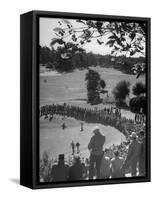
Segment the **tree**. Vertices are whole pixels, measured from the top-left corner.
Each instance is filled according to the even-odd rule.
[[[87,102],[91,104],[96,104],[100,103],[100,99],[99,90],[100,77],[99,73],[93,70],[89,69],[85,76],[85,79],[87,83]]]
[[[46,64],[46,63],[51,61],[52,57],[51,51],[50,48],[46,47],[47,46],[41,47],[40,45],[39,49],[40,53],[39,54],[39,58],[40,64]]]
[[[117,84],[113,90],[112,92],[114,96],[114,97],[118,104],[122,104],[124,103],[127,96],[129,95],[130,91],[129,86],[130,88],[130,83],[128,81],[122,80],[124,81],[121,81],[118,83]]]
[[[137,96],[139,97],[135,97],[131,99],[129,103],[130,109],[132,112],[136,113],[140,113],[142,109],[142,111],[145,115],[147,111],[147,101],[145,96]]]
[[[142,82],[138,82],[133,86],[132,91],[135,96],[139,96],[145,94],[146,91],[145,84],[142,83]]]
[[[56,37],[57,38],[53,38],[51,45],[55,45],[55,44],[67,46],[67,43],[71,41],[78,48],[82,47],[84,44],[89,43],[93,40],[97,40],[95,41],[100,45],[104,44],[110,47],[111,49],[111,54],[116,55],[120,54],[130,56],[136,55],[134,54],[138,53],[144,56],[145,58],[145,52],[146,30],[146,24],[143,22],[133,22],[130,20],[126,22],[110,21],[83,20],[80,19],[74,20],[79,25],[75,26],[73,22],[72,24],[70,20],[63,19],[58,21],[59,26],[55,28],[54,29]]]

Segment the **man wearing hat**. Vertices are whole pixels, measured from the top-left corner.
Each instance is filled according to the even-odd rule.
[[[80,160],[80,157],[74,157],[74,164],[70,167],[69,172],[69,181],[76,180],[82,180],[83,178],[83,166]]]
[[[69,172],[69,166],[65,164],[64,159],[64,154],[59,154],[59,159],[58,164],[53,166],[52,169],[51,173],[52,181],[58,182],[59,181],[66,181],[68,180]]]
[[[100,178],[100,171],[101,161],[103,154],[103,146],[105,142],[105,136],[101,134],[98,126],[96,126],[93,130],[94,135],[92,137],[88,145],[88,148],[90,152],[90,160],[89,175],[89,179],[93,179],[94,175],[94,170],[96,165],[96,178]]]

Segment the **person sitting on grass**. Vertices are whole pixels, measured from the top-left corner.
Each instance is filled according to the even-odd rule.
[[[68,180],[69,170],[69,166],[65,164],[64,159],[64,154],[60,154],[59,157],[59,159],[58,164],[53,166],[51,172],[52,181],[57,182],[62,181],[66,181]]]

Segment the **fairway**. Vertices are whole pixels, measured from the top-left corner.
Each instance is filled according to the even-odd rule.
[[[87,93],[86,88],[85,75],[87,72],[87,70],[77,70],[73,72],[69,73],[58,74],[57,72],[53,71],[46,71],[43,66],[41,66],[40,75],[40,105],[50,104],[55,103],[62,103],[64,102],[77,105],[77,104],[81,106],[88,106],[86,103]],[[141,77],[137,80],[135,75],[131,75],[125,74],[119,71],[112,68],[105,68],[95,67],[94,70],[98,71],[102,78],[103,79],[105,80],[106,84],[106,88],[109,92],[109,97],[113,99],[112,92],[113,89],[119,81],[124,80],[129,81],[131,85],[131,88],[138,81],[145,82],[145,77],[143,76],[139,76]],[[132,97],[132,93],[130,93],[130,98]],[[103,96],[106,97],[106,95]]]

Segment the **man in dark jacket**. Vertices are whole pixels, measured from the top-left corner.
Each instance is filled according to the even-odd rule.
[[[103,146],[105,142],[105,136],[100,133],[99,127],[95,127],[93,130],[94,136],[93,135],[88,145],[88,149],[90,150],[90,160],[89,175],[89,179],[93,179],[94,175],[94,170],[96,165],[96,178],[100,178],[100,171],[101,161],[103,153]]]
[[[83,178],[83,166],[81,162],[80,163],[80,159],[81,158],[77,157],[73,159],[75,159],[75,161],[73,165],[73,166],[70,167],[69,172],[69,179],[70,181],[75,180],[82,180]]]
[[[69,170],[69,166],[64,163],[64,154],[60,154],[59,157],[59,159],[58,164],[53,166],[51,172],[52,181],[58,182],[61,181],[66,181],[68,180]]]

